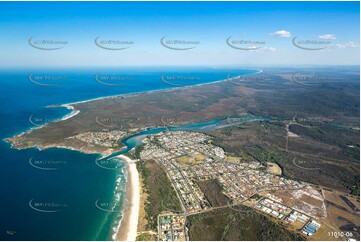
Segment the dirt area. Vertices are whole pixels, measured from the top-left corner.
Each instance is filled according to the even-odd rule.
[[[344,207],[350,211],[351,211],[355,210],[351,208],[345,201],[345,196],[342,196],[339,195],[335,193],[325,190],[323,190],[323,194],[326,200],[338,205],[339,206]],[[346,197],[346,199],[350,201],[359,211],[360,208],[360,202],[355,199],[356,198],[350,197]],[[344,199],[342,198],[343,197],[344,197]]]
[[[201,154],[192,154],[189,156],[183,156],[176,158],[176,160],[182,168],[185,167],[199,164],[203,162],[206,157],[207,159],[207,157]]]
[[[330,232],[335,232],[335,230],[326,225],[322,223],[321,227],[318,230],[312,237],[309,237],[309,240],[316,241],[339,241],[342,239],[331,236]]]
[[[240,158],[239,157],[227,156],[226,158],[225,156],[225,161],[232,163],[240,163]]]
[[[260,194],[263,195],[279,202],[287,206],[298,210],[314,218],[317,222],[321,223],[320,229],[312,236],[307,238],[308,240],[317,241],[338,241],[342,239],[331,236],[333,232],[339,232],[340,230],[330,222],[330,218],[327,214],[328,210],[326,206],[326,202],[323,196],[322,192],[310,186],[304,188],[299,190],[289,190],[267,191]],[[288,228],[292,231],[300,232],[304,225],[301,221],[295,221],[294,223],[290,224]]]
[[[323,194],[325,198],[326,205],[329,218],[329,222],[336,228],[348,235],[353,235],[353,238],[358,239],[360,238],[360,204],[355,198],[337,194],[329,191],[323,190]]]
[[[326,205],[325,204],[321,192],[310,186],[305,187],[305,188],[297,190],[288,190],[266,191],[261,193],[261,195],[268,197],[277,201],[289,207],[293,208],[313,217],[318,218],[327,217]]]
[[[306,223],[296,220],[295,222],[289,225],[291,229],[294,229],[296,231],[300,231],[304,225]]]
[[[275,175],[282,175],[282,170],[276,163],[268,162],[267,163],[268,167],[267,168],[267,172]]]
[[[261,195],[268,197],[292,208],[296,209],[309,215],[322,224],[321,228],[308,240],[338,241],[353,238],[359,241],[360,235],[360,217],[359,212],[360,205],[356,198],[345,195],[341,195],[336,192],[328,191],[324,190],[320,191],[308,185],[306,188],[298,190],[289,190],[267,191],[261,193]],[[295,223],[289,227],[297,231],[303,226]],[[344,232],[344,237],[333,236],[335,232]],[[346,235],[353,235],[347,237]]]
[[[292,131],[287,131],[287,136],[293,138],[295,138],[300,137],[296,134],[291,132]]]
[[[305,235],[304,235],[307,240],[316,241],[338,241],[341,239],[330,236],[329,232],[334,231],[336,230],[332,229],[328,226],[323,223],[321,223],[321,226],[315,234],[310,237]],[[297,232],[302,234],[302,229],[304,225],[304,223],[300,221],[295,221],[295,222],[289,225],[288,229],[292,231]]]

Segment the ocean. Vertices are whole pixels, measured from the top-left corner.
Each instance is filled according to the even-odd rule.
[[[236,76],[255,74],[259,70],[236,68],[184,67],[161,68],[157,67],[128,67],[130,68],[54,69],[18,69],[0,70],[1,95],[0,128],[0,240],[112,240],[121,217],[125,194],[126,172],[124,165],[120,163],[116,169],[105,169],[95,163],[100,156],[96,154],[90,155],[71,150],[59,148],[52,148],[41,151],[35,148],[22,150],[13,149],[4,139],[52,121],[59,120],[72,111],[58,105],[109,96],[181,87],[213,82]]]

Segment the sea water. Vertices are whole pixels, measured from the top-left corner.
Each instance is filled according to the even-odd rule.
[[[1,106],[0,119],[0,240],[112,240],[121,218],[125,195],[126,173],[124,164],[120,163],[116,169],[104,169],[96,164],[99,154],[90,155],[71,150],[59,148],[51,148],[41,151],[35,148],[20,150],[12,148],[4,139],[52,121],[58,120],[72,112],[64,107],[57,107],[61,104],[81,101],[108,96],[173,88],[212,82],[226,79],[230,72],[232,76],[256,74],[258,70],[235,68],[211,68],[207,67],[191,68],[186,67],[168,68],[153,67],[143,68],[112,68],[85,69],[20,69],[0,70],[0,79],[1,89],[0,102]],[[139,144],[131,139],[127,141],[134,145]]]

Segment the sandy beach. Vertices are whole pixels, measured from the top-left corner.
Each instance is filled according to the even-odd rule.
[[[140,213],[140,191],[141,193],[139,175],[136,166],[136,162],[125,156],[119,155],[118,157],[122,159],[126,162],[128,174],[128,180],[126,186],[126,197],[128,205],[123,214],[123,217],[116,235],[115,234],[113,240],[124,241],[135,241],[137,234],[138,219],[140,214],[144,217],[144,209],[142,206],[142,213]],[[186,89],[228,81],[227,79],[210,82],[187,86],[174,87],[174,86],[167,88],[130,93],[119,95],[107,96],[81,101],[70,103],[60,105],[72,111],[62,118],[52,123],[65,121],[73,118],[81,112],[76,105],[78,104],[100,100],[123,97],[129,97],[158,92],[171,92],[177,89]],[[32,146],[42,150],[55,147],[76,150],[88,154],[101,153],[102,157],[107,156],[114,152],[112,149],[103,150],[99,151],[99,150],[86,149],[83,147],[70,147],[59,143],[61,144],[55,144]],[[13,146],[14,138],[22,136],[31,132],[36,129],[39,129],[47,125],[52,122],[49,122],[44,124],[34,127],[26,131],[7,139],[3,139],[7,142],[10,142],[12,147],[17,148]],[[248,74],[243,76],[252,75],[262,73],[263,70],[257,69],[257,73]],[[59,105],[50,105],[48,108],[59,107]],[[140,226],[144,227],[144,224]]]
[[[117,241],[135,241],[137,235],[137,231],[139,212],[140,200],[139,177],[138,172],[136,166],[136,162],[128,157],[123,155],[119,155],[118,157],[126,162],[128,175],[126,195],[128,203],[128,205],[123,214],[123,217],[116,237]]]
[[[63,121],[71,118],[77,115],[80,111],[75,109],[73,106],[66,104],[64,104],[60,106],[64,107],[68,109],[73,111],[72,112],[64,117],[60,120],[58,121]]]

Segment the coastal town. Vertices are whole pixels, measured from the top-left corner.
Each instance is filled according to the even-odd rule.
[[[200,214],[205,214],[220,208],[227,208],[237,212],[237,206],[241,205],[252,209],[254,213],[260,214],[307,239],[314,240],[324,240],[330,237],[325,231],[330,231],[329,219],[323,199],[324,195],[319,193],[313,184],[290,179],[282,175],[282,170],[276,163],[270,162],[262,163],[253,159],[249,160],[239,157],[231,156],[222,148],[214,144],[213,137],[201,132],[189,131],[172,131],[166,130],[144,136],[139,143],[141,147],[140,152],[136,158],[144,162],[153,161],[161,167],[174,190],[181,206],[180,210],[173,210],[163,204],[164,210],[157,214],[157,230],[148,231],[156,239],[160,241],[185,241],[190,240],[189,217]],[[121,142],[137,130],[129,130],[125,131],[104,129],[98,132],[86,132],[67,138],[78,145],[82,151],[99,149],[105,153],[112,153],[125,145]],[[140,234],[146,234],[147,231],[137,231],[138,206],[133,205],[125,214],[132,222],[121,226],[122,232],[118,232],[118,239],[125,240],[136,238]],[[131,177],[129,185],[134,192],[127,195],[132,204],[139,203],[138,193],[136,160],[133,161],[124,155],[120,155],[121,160],[126,161],[128,173]],[[226,199],[222,204],[213,204],[207,190],[199,184],[216,181],[223,195],[215,194]],[[355,236],[350,232],[346,238],[352,240]],[[129,227],[130,233],[123,233]],[[292,199],[297,201],[291,203]],[[282,190],[286,195],[282,194]]]
[[[166,241],[186,239],[185,229],[174,234],[173,222],[189,215],[206,212],[216,208],[212,206],[207,197],[199,186],[197,181],[204,181],[212,179],[216,179],[221,186],[223,193],[230,199],[226,206],[233,206],[239,204],[243,204],[252,208],[271,219],[282,221],[284,225],[292,228],[297,227],[299,233],[307,237],[313,236],[322,225],[317,220],[318,218],[310,213],[300,211],[296,208],[285,205],[273,199],[271,195],[267,197],[258,195],[260,193],[284,190],[295,190],[304,189],[308,184],[269,173],[263,164],[253,161],[247,161],[243,162],[238,158],[229,159],[226,153],[223,149],[212,144],[212,137],[202,133],[195,132],[178,131],[174,132],[167,131],[149,136],[144,141],[144,148],[140,154],[140,160],[154,160],[163,168],[171,182],[184,208],[184,212],[175,212],[169,211],[164,214],[160,214],[158,218],[158,239]],[[257,200],[252,199],[257,194]]]
[[[119,146],[119,145],[118,141],[122,139],[127,136],[127,132],[122,131],[118,130],[113,130],[115,131],[103,132],[85,132],[69,138],[70,139],[76,139],[85,143],[88,144],[110,148],[113,148]]]
[[[190,239],[189,230],[187,224],[189,216],[210,212],[216,209],[227,207],[236,212],[238,205],[247,206],[255,212],[263,215],[289,229],[308,239],[325,238],[325,231],[330,228],[326,218],[327,216],[326,210],[323,200],[315,206],[301,200],[293,204],[288,201],[293,199],[293,193],[300,192],[302,198],[323,199],[312,184],[290,179],[282,175],[282,170],[273,162],[262,163],[255,160],[247,160],[240,157],[231,156],[221,148],[213,143],[213,137],[201,132],[189,131],[173,131],[165,130],[155,134],[149,134],[142,139],[142,148],[137,158],[145,162],[154,161],[164,170],[181,204],[181,210],[174,211],[165,207],[164,211],[157,215],[157,231],[151,232],[157,234],[156,239],[163,241],[186,241]],[[102,147],[114,150],[122,146],[121,140],[125,139],[131,132],[115,130],[111,131],[105,130],[101,132],[87,132],[69,138],[79,143],[83,141],[86,147]],[[207,193],[200,183],[214,180],[221,187],[221,192],[227,200],[224,204],[213,204]],[[131,180],[137,181],[135,163],[128,160],[127,164],[133,167]],[[282,199],[279,195],[280,190],[289,194],[290,199]],[[133,233],[132,238],[136,238],[136,231],[132,228]],[[137,185],[133,185],[132,190],[136,191]],[[125,156],[121,156],[122,160],[129,159]],[[131,218],[135,220],[137,216],[133,214]],[[132,202],[138,199],[130,198]]]
[[[158,238],[159,241],[186,241],[188,240],[186,224],[186,216],[184,215],[172,214],[161,214],[158,218],[159,229]]]
[[[88,1],[0,0],[0,54],[1,105],[0,120],[0,241],[302,241],[361,241],[360,199],[361,179],[360,87],[361,79],[360,0],[288,0],[176,1],[136,0]]]

